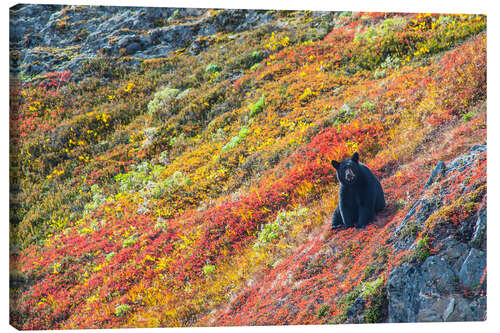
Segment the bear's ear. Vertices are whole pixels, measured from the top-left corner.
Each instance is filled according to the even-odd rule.
[[[340,165],[340,163],[334,160],[331,161],[332,166],[336,169],[338,169]]]
[[[359,162],[359,156],[358,152],[355,152],[351,158],[351,160],[357,163]]]

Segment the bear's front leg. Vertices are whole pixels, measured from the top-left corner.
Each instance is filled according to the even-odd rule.
[[[356,228],[363,228],[371,221],[372,217],[373,214],[372,214],[370,209],[368,208],[361,207],[359,210],[359,214],[358,219],[356,224]]]
[[[340,208],[340,212],[345,228],[349,228],[355,226],[356,220],[356,218],[355,213],[353,209],[354,208],[349,205],[342,205]]]
[[[338,207],[337,207],[333,214],[331,224],[331,230],[342,228],[344,227],[344,225],[340,211]]]
[[[355,199],[355,193],[353,193],[353,190],[346,187],[341,184],[339,194],[339,205],[338,209],[339,209],[341,217],[345,227],[346,228],[354,227],[356,223],[358,218],[357,209],[357,205]]]

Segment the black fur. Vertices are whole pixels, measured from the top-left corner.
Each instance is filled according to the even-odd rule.
[[[363,164],[359,162],[359,155],[356,151],[351,158],[340,162],[332,161],[332,166],[336,169],[338,178],[340,183],[339,194],[339,205],[335,211],[332,218],[331,229],[354,227],[363,228],[375,217],[375,214],[382,210],[385,206],[385,202],[383,190],[380,183],[372,172]]]

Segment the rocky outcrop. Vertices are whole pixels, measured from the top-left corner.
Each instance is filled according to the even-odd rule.
[[[480,321],[486,319],[486,211],[484,207],[472,218],[466,219],[454,228],[448,228],[446,232],[436,236],[436,245],[433,253],[425,253],[421,258],[424,262],[406,262],[392,270],[389,276],[387,285],[388,305],[388,322],[463,321]],[[418,201],[409,212],[391,238],[394,248],[399,252],[407,250],[419,251],[419,243],[414,241],[418,233],[411,231],[423,228],[428,219],[440,206],[449,190],[446,186],[439,191],[435,191],[433,196],[424,191],[424,198]],[[454,160],[447,167],[441,160],[432,173],[426,185],[426,189],[440,179],[444,181],[458,179],[458,174],[472,170],[480,155],[486,151],[486,145],[478,145],[471,148],[470,151]],[[467,195],[471,190],[466,181],[455,185]]]
[[[474,248],[468,249],[466,244],[461,243],[452,238],[448,238],[441,243],[441,250],[439,254],[428,257],[422,264],[415,264],[405,263],[392,271],[388,279],[389,322],[464,321],[476,321],[485,320],[486,310],[486,296],[480,292],[484,291],[483,275],[486,267],[486,257],[485,252]],[[464,289],[470,293],[467,298],[464,294]]]
[[[260,10],[223,10],[213,11],[205,9],[180,8],[122,7],[39,5],[18,5],[10,9],[10,44],[12,57],[11,68],[13,72],[20,71],[29,76],[51,71],[77,70],[84,60],[97,56],[106,56],[110,57],[131,56],[143,59],[169,56],[175,50],[185,48],[192,54],[198,54],[210,45],[202,38],[220,32],[227,33],[251,30],[271,19],[273,14]]]

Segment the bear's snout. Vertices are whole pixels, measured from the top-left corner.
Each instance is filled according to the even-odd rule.
[[[350,182],[354,181],[355,177],[355,175],[353,171],[351,170],[353,169],[347,169],[345,173],[345,177],[348,182]]]

